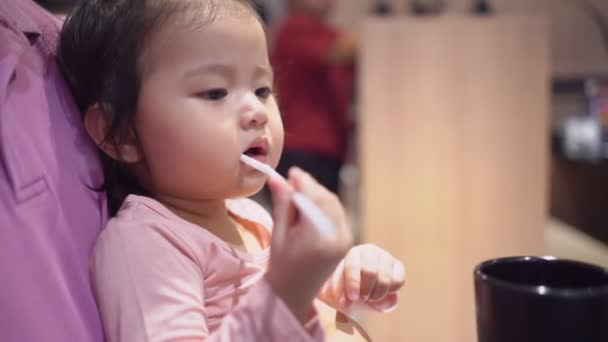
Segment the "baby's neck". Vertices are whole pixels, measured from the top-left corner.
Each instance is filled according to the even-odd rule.
[[[177,215],[191,222],[205,227],[210,226],[215,226],[219,223],[223,223],[229,221],[229,214],[226,205],[226,201],[222,199],[218,200],[203,200],[197,201],[174,198],[169,198],[165,197],[157,199]]]
[[[238,228],[231,217],[228,209],[226,205],[226,200],[198,201],[190,201],[179,199],[158,198],[166,207],[178,216],[187,221],[203,228],[230,244],[236,246],[243,246],[243,240]]]

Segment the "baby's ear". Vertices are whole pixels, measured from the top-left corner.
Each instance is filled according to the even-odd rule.
[[[141,154],[137,144],[134,134],[124,139],[117,139],[107,136],[109,127],[108,117],[101,105],[96,104],[88,108],[85,114],[84,123],[85,128],[88,134],[98,147],[107,155],[112,159],[126,163],[135,163],[141,161]]]

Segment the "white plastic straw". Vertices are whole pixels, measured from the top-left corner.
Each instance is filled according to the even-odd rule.
[[[322,212],[318,206],[308,198],[299,192],[294,192],[292,199],[295,205],[304,216],[313,223],[313,224],[322,234],[329,235],[333,235],[335,231],[333,225],[326,215]],[[263,173],[271,177],[277,178],[287,182],[278,172],[268,165],[248,156],[244,154],[239,158],[242,162]]]

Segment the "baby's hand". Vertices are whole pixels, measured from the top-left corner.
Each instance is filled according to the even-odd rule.
[[[368,244],[354,247],[348,252],[344,260],[344,269],[345,287],[347,298],[351,303],[359,300],[371,303],[383,301],[388,295],[396,293],[404,284],[405,280],[405,272],[403,264],[386,251],[374,245]]]
[[[377,310],[384,311],[395,307],[398,299],[397,292],[405,283],[405,272],[403,264],[386,251],[374,245],[368,244],[354,247],[348,252],[345,258],[338,266],[333,275],[323,287],[319,295],[322,300],[335,307],[340,308],[348,307],[354,302],[364,302]]]
[[[321,186],[309,175],[298,169],[290,170],[289,185],[273,179],[268,182],[273,196],[273,209],[274,223],[271,250],[270,264],[267,274],[267,278],[277,295],[282,298],[285,303],[299,320],[304,321],[310,312],[314,298],[323,284],[347,253],[352,245],[352,234],[346,223],[343,208],[336,196]],[[333,225],[334,230],[332,234],[324,234],[304,215],[297,215],[291,199],[293,190],[300,192],[314,203],[327,217]]]

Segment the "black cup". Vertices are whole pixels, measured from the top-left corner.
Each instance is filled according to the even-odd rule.
[[[550,258],[528,257],[509,257],[487,261],[477,266],[474,272],[478,338],[478,342],[608,342],[608,270],[593,265],[575,261]]]

